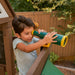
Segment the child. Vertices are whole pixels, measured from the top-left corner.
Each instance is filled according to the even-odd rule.
[[[31,66],[35,60],[37,56],[36,49],[37,49],[44,45],[48,43],[55,42],[57,42],[52,40],[54,39],[58,36],[52,37],[53,36],[57,33],[56,32],[48,33],[44,38],[40,40],[37,38],[33,37],[32,32],[35,28],[35,24],[33,23],[31,19],[27,18],[26,18],[23,16],[18,16],[20,17],[15,17],[12,22],[13,27],[16,35],[17,37],[17,38],[13,40],[13,47],[16,58],[17,64],[19,71],[19,75],[26,75],[26,74]],[[40,31],[42,31],[41,29]]]

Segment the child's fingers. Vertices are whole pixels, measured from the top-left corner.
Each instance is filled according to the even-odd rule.
[[[45,37],[51,37],[51,34],[49,32],[46,36],[45,34]]]
[[[51,34],[56,33],[58,32],[51,32]]]
[[[46,31],[42,29],[38,29],[38,33],[40,34],[40,32],[46,32]]]
[[[52,37],[56,34],[58,33],[56,32],[52,32],[51,34],[51,38]]]
[[[58,41],[51,41],[55,43],[56,42]]]
[[[42,32],[45,30],[42,29],[38,29]]]
[[[47,32],[47,31],[42,29],[41,33],[42,32]]]
[[[38,29],[38,33],[40,34],[40,29]]]
[[[54,39],[58,37],[59,36],[56,36],[51,39]]]
[[[48,33],[47,36],[52,37],[58,32],[51,32],[53,33]]]

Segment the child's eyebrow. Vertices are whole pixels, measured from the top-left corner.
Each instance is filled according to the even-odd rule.
[[[23,32],[26,33],[30,33],[28,32]]]
[[[30,33],[28,32],[23,32],[26,33]]]

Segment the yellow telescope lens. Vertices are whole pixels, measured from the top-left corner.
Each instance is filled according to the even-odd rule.
[[[34,31],[33,29],[32,34],[33,36]]]
[[[62,40],[61,41],[61,46],[64,47],[65,47],[68,41],[68,36],[63,36]]]

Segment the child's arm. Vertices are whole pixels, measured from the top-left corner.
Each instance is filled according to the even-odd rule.
[[[43,38],[45,39],[40,40],[37,42],[32,44],[26,45],[22,43],[18,43],[17,46],[17,48],[21,50],[26,52],[30,52],[34,51],[34,50],[39,48],[44,45],[52,42],[57,42],[52,40],[54,39],[58,36],[52,37],[57,33],[55,32],[51,32],[53,33],[49,33]]]
[[[27,52],[31,52],[39,48],[45,44],[46,43],[42,40],[40,40],[37,42],[32,44],[26,45],[22,43],[18,43],[17,46],[17,48],[23,51]]]

